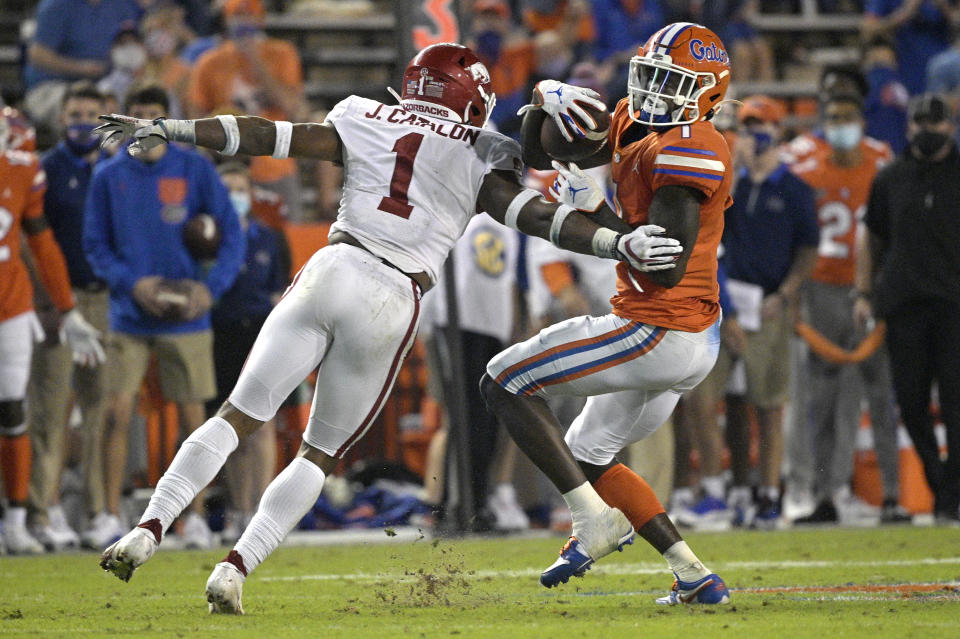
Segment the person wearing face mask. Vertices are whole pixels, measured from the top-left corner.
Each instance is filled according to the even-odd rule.
[[[111,72],[97,82],[97,88],[101,93],[113,96],[118,103],[123,103],[127,93],[132,86],[141,79],[147,60],[147,52],[137,27],[131,26],[117,33],[110,51],[111,67]]]
[[[810,468],[792,470],[798,480],[813,483],[797,489],[812,489],[817,503],[813,512],[794,521],[799,524],[851,521],[860,513],[850,490],[856,440],[861,418],[861,396],[867,395],[872,428],[882,478],[884,499],[881,519],[885,524],[909,521],[909,516],[899,505],[899,462],[889,362],[882,344],[872,355],[855,364],[829,359],[826,353],[811,349],[801,367],[803,402],[795,395],[798,417],[797,444],[807,444]],[[802,295],[802,321],[836,346],[851,353],[870,332],[854,321],[856,242],[870,187],[878,170],[890,162],[893,156],[889,145],[864,135],[863,102],[858,94],[833,94],[823,106],[823,134],[830,148],[794,166],[794,171],[816,191],[820,237],[817,262]]]
[[[210,312],[211,305],[231,286],[243,262],[245,238],[229,197],[211,162],[197,151],[164,144],[134,157],[124,150],[97,166],[87,194],[82,242],[85,255],[95,273],[106,282],[111,296],[109,314],[111,337],[108,348],[111,365],[107,373],[108,417],[105,428],[105,526],[115,538],[123,533],[120,505],[127,457],[128,433],[136,398],[151,356],[155,359],[163,398],[178,405],[181,430],[188,434],[204,422],[204,402],[216,394]],[[193,258],[183,242],[183,228],[188,219],[203,212],[213,217],[222,234],[215,262],[211,268]],[[151,121],[167,115],[169,106],[167,92],[156,84],[133,88],[124,109]],[[202,514],[202,499],[195,500],[195,509],[184,519],[183,536],[188,546],[209,547],[213,539]]]
[[[226,29],[226,40],[200,57],[192,70],[189,85],[188,110],[196,117],[212,114],[245,112],[271,119],[298,121],[306,117],[301,61],[295,46],[284,40],[268,37],[264,31],[265,11],[262,0],[227,0],[223,5],[222,13]],[[300,221],[303,215],[297,162],[292,158],[255,157],[251,159],[250,172],[254,185],[279,193],[288,205],[292,219]]]
[[[212,309],[213,349],[218,395],[206,403],[207,416],[212,416],[223,403],[236,383],[248,354],[264,322],[288,284],[290,267],[289,252],[283,234],[267,227],[252,217],[253,192],[248,167],[238,162],[228,162],[218,166],[218,173],[229,192],[229,196],[246,236],[246,258],[232,286]],[[230,502],[221,541],[232,543],[238,539],[255,512],[258,499],[275,475],[276,451],[274,422],[270,420],[260,431],[243,441],[225,466]]]
[[[788,397],[789,367],[789,343],[793,321],[793,311],[801,285],[813,269],[819,237],[813,191],[783,163],[780,154],[784,109],[775,101],[762,95],[746,98],[738,113],[740,125],[733,153],[738,168],[731,207],[726,210],[723,238],[724,255],[721,259],[728,276],[728,285],[739,323],[746,333],[746,344],[740,357],[735,357],[727,343],[722,344],[716,366],[705,381],[719,397],[727,389],[727,443],[730,450],[733,481],[727,503],[736,513],[734,523],[772,529],[780,522],[779,490],[782,452],[782,412]],[[760,439],[760,481],[755,504],[749,486],[749,449],[748,404],[756,410]],[[727,387],[737,359],[742,361],[746,379],[745,392],[730,393]]]
[[[147,55],[147,59],[142,76],[145,82],[154,82],[166,88],[171,96],[171,117],[183,117],[185,105],[189,98],[190,65],[178,55],[182,45],[195,37],[184,22],[184,11],[182,7],[164,4],[152,9],[144,18],[141,24],[141,31]]]
[[[960,523],[960,376],[957,365],[960,358],[960,229],[957,223],[957,203],[960,196],[960,153],[954,140],[958,124],[946,98],[935,94],[924,94],[913,99],[908,108],[908,150],[878,173],[871,190],[864,221],[870,232],[858,254],[857,298],[854,309],[856,319],[863,322],[873,315],[886,321],[887,337],[895,392],[902,419],[923,464],[926,480],[934,496],[934,512],[938,523]],[[937,383],[941,418],[946,429],[947,458],[941,458],[930,412],[931,386]]]
[[[70,400],[73,395],[82,417],[82,457],[85,504],[92,525],[83,535],[83,541],[100,540],[97,515],[104,509],[102,445],[105,404],[104,389],[106,366],[91,367],[75,365],[70,349],[56,338],[56,331],[47,330],[48,339],[34,348],[28,396],[30,410],[28,427],[35,456],[32,472],[28,514],[33,533],[47,548],[56,550],[79,545],[81,540],[68,522],[60,503],[59,494]],[[61,142],[40,158],[49,186],[44,195],[44,211],[55,238],[64,255],[71,287],[79,309],[95,328],[105,334],[107,330],[108,293],[105,282],[94,274],[81,249],[84,202],[94,165],[100,157],[98,136],[91,134],[103,105],[102,95],[90,81],[80,81],[70,86],[62,103],[60,121],[63,130]],[[57,313],[45,314],[55,322]]]
[[[530,81],[537,72],[544,74],[559,72],[555,77],[562,77],[569,65],[552,65],[553,60],[546,61],[546,56],[568,56],[569,52],[561,44],[555,33],[542,36],[537,44],[524,34],[513,29],[511,8],[505,0],[476,0],[472,3],[473,21],[469,45],[489,70],[493,91],[497,97],[498,108],[493,112],[490,121],[499,131],[514,138],[518,137],[522,119],[516,114],[526,101]]]

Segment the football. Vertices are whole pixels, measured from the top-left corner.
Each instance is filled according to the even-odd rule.
[[[221,233],[219,227],[213,217],[208,214],[203,213],[190,218],[183,227],[183,241],[188,251],[195,260],[207,260],[216,258],[221,239]]]
[[[598,123],[596,129],[591,129],[582,123],[577,123],[569,128],[573,129],[574,141],[566,141],[553,118],[549,117],[545,118],[541,130],[541,145],[544,151],[552,158],[563,162],[578,161],[593,155],[605,144],[610,124],[610,115],[606,109],[600,110],[588,105],[582,104],[582,108]]]
[[[180,280],[163,279],[159,284],[156,296],[156,301],[164,307],[160,317],[168,321],[182,321],[185,317],[189,301],[190,286],[187,282]]]

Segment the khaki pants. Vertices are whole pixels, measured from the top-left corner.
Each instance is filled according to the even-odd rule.
[[[106,349],[110,360],[108,387],[112,394],[135,396],[139,390],[147,371],[151,355],[155,358],[160,384],[164,399],[180,404],[207,401],[217,395],[213,359],[212,331],[208,329],[190,333],[176,333],[148,336],[119,333],[113,333]]]
[[[789,397],[790,353],[790,336],[792,332],[792,313],[786,309],[779,317],[764,321],[760,330],[747,332],[747,347],[742,356],[746,372],[746,401],[756,407],[763,409],[771,409],[782,407]],[[723,397],[726,393],[727,385],[736,360],[725,346],[721,346],[715,366],[701,384],[702,389],[717,397]]]
[[[82,416],[82,463],[87,511],[96,513],[104,509],[104,487],[103,436],[105,409],[105,375],[109,361],[96,368],[74,366],[70,347],[51,338],[34,349],[28,395],[28,427],[33,453],[29,499],[32,521],[41,526],[47,523],[46,508],[58,500],[59,481],[65,454],[65,435],[71,400],[73,396]],[[78,289],[74,291],[79,310],[88,321],[105,334],[108,327],[108,291],[89,292]]]

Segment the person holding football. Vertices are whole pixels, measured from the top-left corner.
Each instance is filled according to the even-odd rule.
[[[480,386],[489,404],[518,444],[564,493],[588,480],[605,503],[623,510],[638,533],[664,556],[677,579],[671,592],[656,603],[672,605],[683,603],[723,604],[730,600],[724,581],[704,566],[680,536],[649,484],[615,457],[624,447],[653,433],[669,418],[681,394],[703,381],[716,361],[720,344],[717,254],[733,178],[728,144],[709,121],[721,106],[730,80],[730,63],[723,44],[713,31],[694,23],[669,24],[655,33],[630,61],[627,94],[615,108],[606,146],[569,168],[553,161],[561,176],[550,191],[563,203],[588,211],[605,207],[604,191],[580,169],[610,164],[615,188],[614,202],[619,215],[630,227],[657,229],[683,246],[669,269],[637,269],[633,262],[617,264],[618,283],[612,313],[599,317],[576,317],[546,328],[537,335],[502,352],[490,362]],[[563,104],[589,102],[591,95],[582,88],[547,79],[537,85],[523,125],[524,161],[535,168],[546,169],[552,160],[542,149],[540,135],[545,117],[563,115]],[[574,529],[558,560],[541,575],[541,583],[548,588],[582,575],[594,561]],[[558,395],[588,396],[586,405],[564,436],[571,455],[559,440],[560,426],[545,400]]]
[[[100,565],[124,580],[153,555],[166,528],[218,471],[240,440],[271,419],[284,399],[309,373],[319,367],[314,403],[299,454],[266,489],[255,515],[232,551],[214,569],[205,589],[211,612],[240,614],[243,579],[275,549],[318,498],[325,479],[346,452],[366,432],[381,409],[418,329],[421,294],[434,284],[447,255],[475,212],[484,211],[506,226],[550,240],[566,249],[630,262],[635,273],[672,268],[681,244],[650,225],[632,229],[605,206],[589,217],[570,206],[548,203],[520,185],[521,151],[515,140],[483,128],[495,104],[487,69],[469,48],[444,42],[425,48],[406,66],[399,106],[353,96],[338,103],[322,124],[276,122],[257,117],[224,115],[202,120],[172,120],[106,116],[100,130],[108,140],[133,138],[131,154],[149,153],[169,141],[185,142],[233,154],[312,157],[344,165],[346,180],[338,217],[329,234],[330,244],[313,255],[266,320],[237,383],[221,410],[188,438],[161,479],[137,527],[104,552]],[[585,480],[565,495],[574,513],[573,528],[585,552],[597,560],[633,539],[633,527],[621,511],[607,506]]]
[[[108,346],[111,364],[107,377],[107,420],[104,431],[107,528],[113,530],[112,540],[124,534],[120,508],[127,456],[129,426],[137,395],[152,354],[155,358],[163,397],[178,404],[181,428],[188,433],[204,423],[204,401],[216,395],[210,314],[211,304],[230,288],[245,257],[245,237],[226,189],[210,161],[193,149],[159,146],[135,157],[123,152],[97,165],[87,195],[83,233],[83,250],[95,274],[106,282],[110,293],[109,317],[111,336]],[[206,273],[201,263],[188,252],[182,231],[187,222],[202,212],[213,216],[222,234],[215,265]],[[165,116],[169,107],[168,96],[163,87],[149,85],[136,88],[127,97],[127,108],[136,115],[150,119]],[[189,546],[207,548],[213,543],[205,520],[196,509],[185,518],[183,536]]]

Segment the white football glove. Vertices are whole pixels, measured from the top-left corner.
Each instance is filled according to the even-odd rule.
[[[550,193],[558,202],[586,212],[596,212],[605,202],[603,190],[591,177],[587,175],[573,162],[566,166],[554,160],[551,164],[558,173],[557,177],[549,189]]]
[[[74,361],[86,366],[94,367],[104,362],[106,358],[104,350],[99,340],[102,334],[83,317],[79,310],[73,309],[64,315],[61,321],[59,332],[61,342],[68,344],[72,348]]]
[[[683,248],[677,239],[660,236],[665,232],[665,228],[655,225],[645,225],[636,228],[631,232],[620,237],[617,246],[619,252],[632,268],[642,272],[665,270],[674,268]]]
[[[105,123],[93,129],[93,133],[102,136],[101,147],[105,147],[111,144],[120,144],[132,137],[135,141],[127,148],[128,152],[132,157],[168,142],[168,135],[162,118],[153,121],[116,114],[98,116]]]
[[[528,110],[542,109],[553,119],[565,139],[572,142],[575,137],[590,137],[590,133],[596,130],[597,122],[579,105],[586,104],[602,110],[607,108],[600,99],[600,95],[591,89],[565,84],[555,80],[542,80],[534,88],[534,103],[525,105],[519,109],[517,115],[524,115]],[[589,130],[584,130],[584,125]]]

